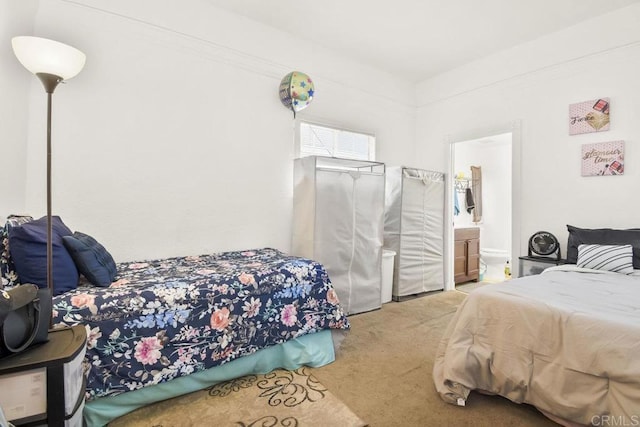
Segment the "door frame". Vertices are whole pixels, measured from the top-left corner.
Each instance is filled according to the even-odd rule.
[[[444,291],[455,290],[454,275],[454,227],[453,198],[455,169],[455,144],[460,142],[478,139],[500,134],[511,133],[511,173],[512,177],[511,234],[511,248],[512,260],[511,265],[513,277],[518,277],[519,264],[513,261],[521,252],[521,204],[521,180],[522,129],[521,120],[515,120],[497,126],[475,129],[448,135],[444,138],[448,148],[445,199],[445,248],[445,278]]]

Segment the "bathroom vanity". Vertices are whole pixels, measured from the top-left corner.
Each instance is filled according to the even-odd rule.
[[[480,266],[480,229],[477,227],[471,227],[467,228],[454,228],[454,280],[455,284],[479,280]]]

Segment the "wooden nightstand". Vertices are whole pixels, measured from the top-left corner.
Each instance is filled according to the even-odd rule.
[[[35,346],[23,352],[0,360],[0,404],[7,419],[17,426],[36,426],[46,424],[50,427],[59,426],[74,426],[82,426],[82,409],[84,405],[85,385],[85,377],[82,366],[85,353],[87,336],[84,326],[75,326],[70,328],[50,330],[48,342]]]
[[[561,265],[566,263],[566,259],[559,259],[539,257],[525,256],[521,256],[519,259],[519,277],[521,277],[539,274],[547,268],[557,265]]]

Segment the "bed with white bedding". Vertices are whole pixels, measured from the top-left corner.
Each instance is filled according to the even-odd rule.
[[[433,373],[436,389],[444,400],[453,404],[464,405],[471,390],[501,395],[514,402],[531,404],[547,415],[566,424],[598,425],[605,415],[620,422],[631,422],[640,416],[640,277],[639,273],[623,274],[564,265],[548,269],[542,275],[525,277],[475,290],[464,300],[445,332],[438,349]]]

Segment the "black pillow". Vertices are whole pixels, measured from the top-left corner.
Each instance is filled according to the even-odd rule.
[[[72,236],[63,236],[63,242],[74,261],[77,268],[94,286],[107,287],[115,280],[117,269],[114,260],[107,250],[91,236],[76,231]]]
[[[566,226],[569,232],[566,257],[568,263],[577,263],[578,247],[581,244],[621,245],[631,244],[633,248],[633,265],[634,269],[640,269],[640,229],[611,229],[607,228],[599,229],[583,229],[569,225]]]

